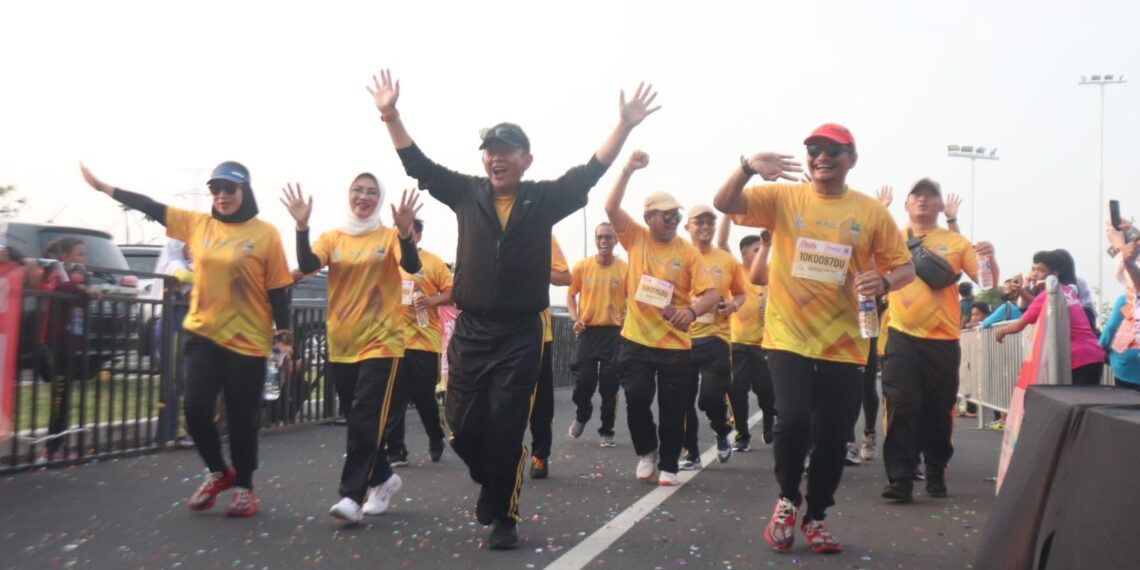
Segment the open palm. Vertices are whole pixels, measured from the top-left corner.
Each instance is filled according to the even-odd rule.
[[[375,105],[380,112],[385,114],[389,114],[395,111],[400,92],[399,80],[393,82],[389,68],[380,71],[379,78],[373,74],[373,86],[367,86],[369,92],[373,97]]]
[[[312,195],[306,201],[303,195],[301,187],[299,183],[295,186],[291,183],[281,191],[283,195],[281,199],[282,204],[285,205],[290,214],[297,223],[298,228],[307,228],[309,219],[312,211]]]
[[[638,125],[649,115],[659,110],[661,106],[651,106],[657,95],[652,86],[641,82],[631,99],[627,101],[623,90],[621,91],[619,107],[621,120],[624,125],[631,127]]]

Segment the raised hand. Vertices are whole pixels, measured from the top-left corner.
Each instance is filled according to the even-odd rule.
[[[944,205],[944,214],[947,219],[955,219],[963,200],[961,196],[955,193],[949,193]]]
[[[877,191],[876,196],[877,200],[882,204],[884,208],[888,208],[893,202],[893,188],[888,185],[884,185]]]
[[[114,187],[101,181],[92,175],[86,166],[81,161],[80,166],[82,176],[87,183],[93,188],[110,196],[112,196],[114,192]]]
[[[661,105],[650,107],[658,95],[653,89],[652,84],[647,85],[642,81],[631,99],[627,102],[624,90],[620,91],[619,107],[621,123],[628,128],[634,127],[641,123],[646,117],[660,109]]]
[[[390,205],[392,211],[393,221],[401,237],[407,237],[412,234],[413,224],[417,214],[422,207],[418,202],[419,194],[415,188],[410,188],[403,191],[399,208],[394,204]]]
[[[798,161],[792,160],[792,155],[769,152],[763,152],[750,156],[747,160],[749,167],[766,181],[774,181],[781,178],[791,181],[797,181],[796,175],[803,172],[801,165]]]
[[[311,215],[313,200],[311,195],[306,202],[299,183],[297,183],[294,189],[294,184],[290,183],[282,191],[283,196],[280,200],[285,207],[296,222],[296,228],[299,230],[307,230],[309,219]]]
[[[648,154],[640,150],[636,150],[628,158],[626,166],[624,170],[628,173],[644,168],[649,165],[650,159]]]
[[[399,81],[392,82],[391,74],[389,69],[382,69],[379,74],[379,78],[375,75],[373,75],[374,86],[366,86],[369,93],[373,96],[374,102],[377,108],[381,113],[387,115],[396,112],[396,106],[400,93],[400,88]]]

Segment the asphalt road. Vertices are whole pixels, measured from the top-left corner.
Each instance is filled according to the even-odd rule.
[[[335,500],[346,435],[342,426],[306,425],[261,432],[262,467],[255,476],[261,512],[250,520],[226,519],[220,507],[207,514],[190,514],[184,503],[202,479],[201,462],[192,450],[173,451],[70,468],[17,474],[0,480],[0,568],[214,568],[237,569],[294,568],[543,568],[557,561],[563,567],[642,569],[803,567],[810,568],[969,568],[980,543],[992,497],[1001,434],[960,424],[955,436],[957,449],[948,478],[950,498],[930,499],[918,492],[912,505],[888,505],[878,496],[884,481],[881,459],[847,469],[828,521],[846,551],[830,556],[810,554],[801,533],[791,553],[772,553],[761,533],[777,496],[770,450],[761,446],[722,465],[713,463],[671,492],[635,480],[632,473],[636,459],[619,409],[617,448],[598,447],[595,420],[578,441],[565,434],[573,415],[568,389],[556,392],[555,440],[550,480],[525,482],[521,498],[520,548],[509,552],[490,551],[483,543],[488,531],[473,520],[476,490],[460,460],[449,451],[437,465],[428,461],[426,438],[414,409],[409,411],[408,445],[413,452],[410,466],[398,469],[405,483],[388,513],[348,528],[325,514]],[[713,445],[711,432],[703,426],[701,446]],[[573,550],[588,538],[595,551]],[[629,520],[632,527],[596,531]]]

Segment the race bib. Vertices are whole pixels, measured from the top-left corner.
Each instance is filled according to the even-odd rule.
[[[409,306],[413,304],[415,295],[415,280],[402,280],[401,305]]]
[[[794,277],[811,280],[834,285],[841,285],[845,283],[852,250],[852,246],[801,237],[796,242],[794,259],[791,273]]]
[[[660,308],[664,308],[670,304],[673,296],[673,284],[663,280],[652,277],[648,275],[642,275],[635,296],[636,301]]]

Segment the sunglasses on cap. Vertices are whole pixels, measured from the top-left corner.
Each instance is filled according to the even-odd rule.
[[[208,183],[209,190],[212,195],[216,196],[223,192],[228,195],[234,195],[237,191],[238,185],[233,182],[225,180],[216,180]]]
[[[834,143],[824,143],[820,144],[810,144],[806,145],[808,155],[812,158],[817,158],[821,153],[826,155],[831,158],[837,158],[845,153],[849,153],[853,150],[850,145],[846,145]]]

